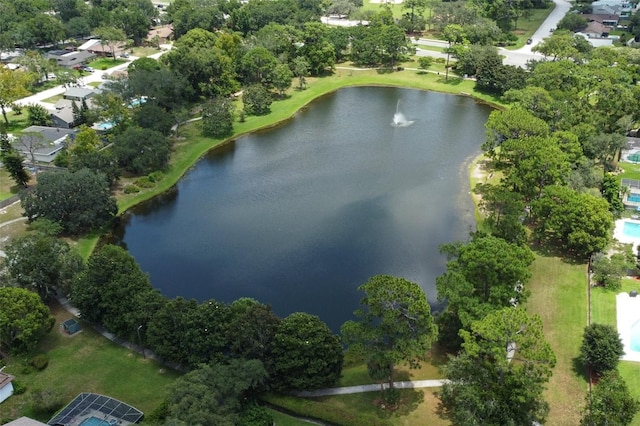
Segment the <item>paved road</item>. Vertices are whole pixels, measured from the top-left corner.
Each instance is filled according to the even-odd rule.
[[[31,104],[38,104],[48,109],[53,109],[53,104],[45,102],[42,100],[58,95],[62,94],[68,89],[61,85],[18,100],[16,103],[25,106]],[[86,74],[79,79],[80,87],[87,87],[89,83],[96,82],[106,81],[103,77],[104,75],[108,75],[115,71],[126,70],[131,62],[139,58],[131,56],[127,60],[127,62],[105,70],[95,70],[92,73]],[[157,59],[172,47],[169,45],[161,45],[165,49],[148,57]]]

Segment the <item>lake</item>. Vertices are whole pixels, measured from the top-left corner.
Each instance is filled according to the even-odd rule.
[[[126,213],[115,232],[144,270],[150,274],[152,284],[170,298],[181,296],[202,301],[212,298],[229,303],[240,297],[251,297],[271,306],[281,317],[300,310],[318,315],[336,332],[358,306],[362,296],[356,288],[377,273],[404,277],[420,284],[437,310],[435,280],[445,269],[446,258],[439,253],[439,244],[466,239],[474,228],[473,205],[469,195],[468,167],[484,140],[484,126],[491,109],[465,97],[398,88],[361,87],[343,89],[317,100],[289,121],[276,128],[246,136],[211,152],[199,161],[170,192]]]

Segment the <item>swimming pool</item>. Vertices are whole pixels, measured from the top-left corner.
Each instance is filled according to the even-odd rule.
[[[104,121],[106,122],[97,123],[95,127],[99,130],[105,131],[108,130],[112,129],[115,125],[116,124],[110,121]]]
[[[636,352],[640,352],[640,321],[638,321],[631,327],[630,346],[631,350]]]
[[[623,225],[623,234],[628,237],[636,238],[640,238],[640,223],[635,222],[625,221]]]
[[[633,193],[628,195],[627,200],[633,202],[640,202],[640,194]]]
[[[91,417],[84,419],[80,425],[81,426],[111,426],[111,424],[96,417],[92,417]]]

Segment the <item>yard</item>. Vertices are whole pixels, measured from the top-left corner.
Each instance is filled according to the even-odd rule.
[[[86,65],[97,70],[106,70],[115,66],[126,63],[127,61],[122,59],[104,58],[99,58]]]
[[[33,395],[37,390],[46,391],[59,400],[59,409],[81,392],[92,392],[104,394],[116,398],[133,406],[148,414],[158,407],[165,397],[164,390],[179,375],[156,363],[131,352],[101,336],[87,325],[81,322],[83,329],[80,333],[70,337],[60,331],[60,323],[72,316],[58,304],[53,302],[51,309],[57,323],[39,346],[39,351],[48,355],[50,359],[48,367],[39,373],[28,366],[28,359],[18,357],[10,359],[4,371],[15,376],[15,381],[26,387],[27,391],[23,394],[13,396],[3,403],[0,424],[6,420],[25,415],[46,422],[52,413],[43,413],[36,410],[31,401]]]

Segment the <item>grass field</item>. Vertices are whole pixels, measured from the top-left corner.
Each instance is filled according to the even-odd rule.
[[[87,64],[88,66],[93,68],[97,70],[105,70],[116,66],[122,64],[126,62],[125,60],[119,59],[114,60],[113,58],[99,58]]]
[[[4,371],[16,376],[16,380],[27,387],[27,391],[21,395],[15,395],[3,403],[0,420],[25,415],[44,421],[48,420],[51,413],[40,413],[35,411],[31,403],[31,397],[36,390],[48,390],[59,398],[61,404],[67,404],[80,392],[95,392],[110,396],[132,405],[148,414],[159,406],[165,395],[164,390],[178,375],[174,372],[165,368],[106,339],[84,324],[81,332],[71,337],[60,332],[60,323],[72,316],[59,305],[52,304],[52,314],[56,319],[56,324],[39,346],[39,351],[46,353],[50,359],[48,367],[41,372],[31,371],[27,366],[28,360],[14,358]]]
[[[59,94],[42,100],[42,102],[44,102],[54,104],[60,100],[65,98],[63,94]]]

